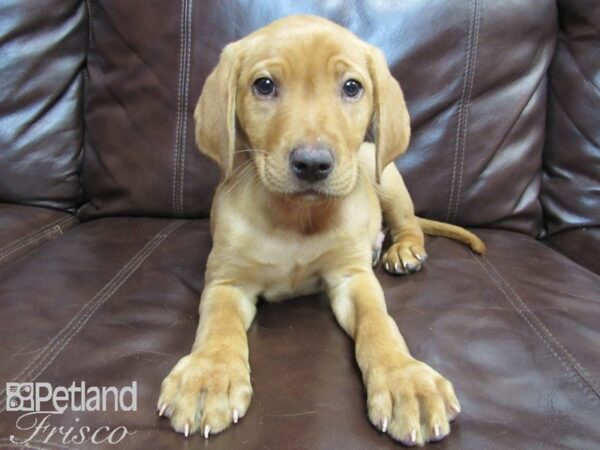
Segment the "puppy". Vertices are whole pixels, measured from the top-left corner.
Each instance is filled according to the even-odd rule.
[[[476,236],[458,227],[415,218],[412,202],[393,160],[407,149],[410,134],[409,119],[401,88],[389,72],[383,53],[329,20],[310,16],[295,16],[279,20],[224,48],[219,62],[206,81],[195,112],[197,142],[201,150],[221,166],[222,177],[214,198],[211,215],[213,246],[207,263],[205,287],[200,302],[200,320],[192,352],[180,360],[163,382],[158,406],[160,415],[168,416],[174,429],[187,435],[200,431],[205,437],[223,430],[243,417],[249,406],[252,393],[246,331],[255,317],[257,297],[272,301],[326,290],[337,322],[355,340],[356,356],[366,388],[368,417],[375,427],[408,446],[444,439],[460,409],[452,384],[428,365],[412,357],[394,321],[387,313],[383,293],[372,269],[372,255],[377,253],[383,214],[393,242],[381,259],[386,270],[394,274],[418,271],[426,258],[423,232],[454,237],[481,253],[485,246]],[[371,126],[374,131],[374,145],[362,142]]]

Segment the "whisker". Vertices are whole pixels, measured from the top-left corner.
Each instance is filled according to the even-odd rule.
[[[252,152],[258,153],[262,153],[268,155],[270,154],[265,150],[248,148],[249,149],[243,149],[237,150],[233,152],[234,154],[245,153],[254,153]]]
[[[248,161],[235,169],[236,175],[235,179],[227,188],[227,189],[222,192],[221,195],[226,195],[232,191],[245,176],[247,171],[251,169],[254,161]]]

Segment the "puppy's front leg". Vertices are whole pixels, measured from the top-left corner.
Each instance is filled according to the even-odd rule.
[[[203,292],[200,305],[200,320],[194,345],[190,354],[182,358],[163,381],[158,406],[160,414],[168,416],[174,429],[186,435],[200,430],[206,438],[211,433],[219,433],[244,415],[249,405],[252,393],[246,331],[253,319],[256,309],[254,303],[238,288],[225,285],[209,285]]]
[[[429,441],[439,441],[450,432],[449,422],[461,411],[451,383],[430,367],[412,357],[394,321],[387,313],[382,290],[374,274],[366,270],[351,275],[345,274],[329,278],[328,282],[333,311],[342,328],[355,340],[355,353],[367,392],[367,406],[369,419],[376,427],[406,445],[421,445]]]
[[[390,163],[383,171],[380,185],[378,190],[378,194],[385,222],[389,228],[393,242],[381,259],[385,270],[394,274],[402,274],[415,272],[421,269],[423,263],[427,257],[424,247],[424,235],[418,223],[414,213],[414,207],[408,191],[400,174],[394,163]]]

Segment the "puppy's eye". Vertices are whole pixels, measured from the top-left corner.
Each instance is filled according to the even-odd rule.
[[[253,90],[256,95],[260,97],[272,97],[276,96],[277,90],[276,86],[273,80],[269,78],[265,77],[261,77],[256,80],[253,85]]]
[[[351,99],[355,99],[359,97],[363,90],[361,83],[354,79],[350,79],[345,82],[342,89],[344,97]]]

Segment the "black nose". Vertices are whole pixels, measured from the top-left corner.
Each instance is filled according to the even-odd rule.
[[[290,166],[292,171],[296,177],[305,181],[314,182],[326,179],[333,169],[334,163],[333,154],[329,149],[323,148],[300,147],[293,150],[290,156]]]

